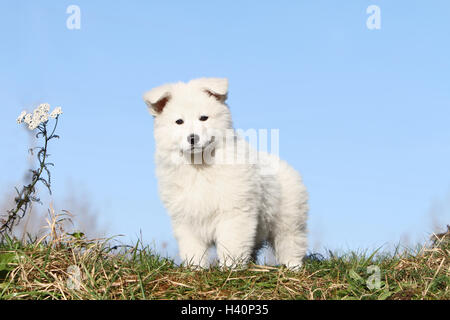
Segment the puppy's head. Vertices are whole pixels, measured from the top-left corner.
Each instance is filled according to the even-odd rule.
[[[155,120],[154,130],[157,147],[172,152],[196,154],[202,152],[209,147],[213,147],[228,130],[232,128],[232,122],[229,110],[225,103],[228,91],[228,79],[210,78],[193,79],[187,83],[182,82],[160,86],[145,93],[143,98]]]

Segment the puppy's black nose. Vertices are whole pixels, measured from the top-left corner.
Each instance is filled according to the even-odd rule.
[[[192,134],[188,136],[187,139],[190,144],[193,145],[197,144],[199,140],[199,136],[196,134]]]

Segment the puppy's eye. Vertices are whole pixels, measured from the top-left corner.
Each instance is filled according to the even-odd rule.
[[[207,116],[202,116],[198,119],[201,121],[205,121],[208,120],[209,117]]]
[[[184,123],[185,122],[181,119],[179,119],[175,121],[176,123],[176,124],[180,125]]]

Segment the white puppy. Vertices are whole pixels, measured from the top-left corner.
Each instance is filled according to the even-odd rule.
[[[167,84],[153,89],[144,95],[144,99],[154,117],[154,133],[156,144],[156,172],[159,182],[160,196],[171,217],[175,237],[178,242],[180,256],[185,264],[197,267],[208,267],[207,250],[215,244],[221,266],[232,267],[256,258],[257,251],[266,243],[271,245],[279,263],[292,268],[300,267],[307,248],[307,235],[306,226],[308,207],[308,196],[299,174],[286,163],[275,156],[253,150],[245,140],[238,136],[233,128],[230,111],[225,102],[228,90],[227,79],[203,78],[184,83]]]

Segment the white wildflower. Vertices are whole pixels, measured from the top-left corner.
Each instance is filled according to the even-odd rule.
[[[33,112],[33,119],[37,120],[38,119],[39,119],[41,115],[45,113],[42,109],[43,108],[40,107],[36,108]]]
[[[37,121],[40,117],[41,115],[40,110],[36,109],[35,109],[32,115],[32,119],[33,121]]]
[[[38,106],[32,113],[28,113],[25,111],[22,112],[17,119],[17,123],[19,124],[23,122],[27,124],[29,129],[32,130],[36,129],[40,124],[45,123],[51,118],[55,118],[63,113],[61,107],[57,107],[53,110],[51,114],[49,114],[50,108],[50,104],[44,103]]]
[[[56,118],[57,116],[62,114],[62,108],[60,107],[56,107],[52,112],[50,115],[51,118]]]
[[[41,112],[42,113],[48,113],[50,110],[50,105],[47,103],[43,103],[45,104],[40,104],[38,107],[38,108]]]
[[[28,128],[31,130],[32,130],[36,129],[39,126],[39,122],[33,120],[28,124]]]
[[[17,123],[20,124],[21,124],[24,119],[24,117],[25,117],[27,113],[26,111],[22,111],[18,118],[17,119]]]
[[[28,114],[25,115],[24,119],[24,123],[29,124],[30,124],[30,123],[32,120],[32,115],[28,113]]]
[[[48,113],[43,113],[45,114],[41,114],[38,120],[39,123],[43,123],[47,121],[48,121],[49,116]]]

